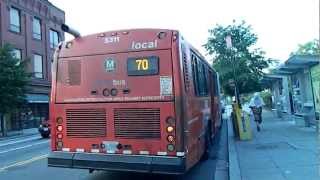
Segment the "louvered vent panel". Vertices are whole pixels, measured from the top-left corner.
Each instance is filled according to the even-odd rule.
[[[106,113],[105,109],[67,109],[66,112],[67,133],[67,137],[88,138],[101,137],[105,137],[106,135],[106,123],[107,125],[106,118]]]
[[[80,85],[81,83],[81,61],[79,60],[72,60],[68,61],[68,75],[67,84],[72,86],[75,85]]]
[[[119,138],[138,139],[147,138],[152,139],[156,139],[160,138],[160,108],[119,108],[114,110],[114,118],[115,132],[115,136]]]
[[[190,87],[189,70],[187,61],[187,57],[184,49],[183,48],[182,55],[183,62],[184,74],[184,78],[185,88],[186,92],[188,92]]]

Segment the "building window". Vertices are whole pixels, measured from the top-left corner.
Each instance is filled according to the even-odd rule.
[[[59,41],[59,33],[56,31],[50,29],[50,33],[49,31],[50,35],[49,33],[50,39],[49,37],[50,41],[50,48],[54,48],[58,45]]]
[[[19,49],[12,49],[12,56],[20,61],[17,62],[17,65],[19,65],[22,58],[22,51]]]
[[[43,63],[42,56],[40,55],[34,54],[34,77],[37,78],[43,78]]]
[[[41,20],[38,18],[34,17],[33,20],[33,38],[40,40],[41,40]]]
[[[11,7],[10,10],[10,30],[14,32],[20,33],[21,29],[20,22],[20,11],[18,9]]]

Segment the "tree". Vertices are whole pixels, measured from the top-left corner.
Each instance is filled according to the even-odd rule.
[[[320,51],[319,40],[315,39],[313,40],[308,42],[304,44],[300,44],[298,45],[298,49],[294,52],[293,52],[290,54],[291,56],[296,55],[320,55]]]
[[[204,46],[207,50],[208,54],[213,56],[213,66],[220,75],[220,82],[225,94],[230,95],[234,95],[234,88],[229,81],[233,81],[237,86],[240,94],[243,93],[248,93],[261,90],[261,85],[259,81],[263,74],[263,69],[268,67],[269,60],[264,57],[265,53],[260,49],[256,48],[255,50],[253,47],[256,43],[258,38],[256,34],[252,33],[252,29],[250,25],[247,25],[244,21],[238,24],[234,20],[232,25],[224,26],[218,24],[212,29],[209,30],[209,36],[207,42]],[[231,36],[232,42],[232,48],[228,50],[225,39],[227,36]]]
[[[12,49],[9,45],[5,45],[0,48],[0,112],[1,128],[4,136],[6,134],[5,119],[4,120],[5,115],[10,113],[16,110],[22,106],[25,102],[25,98],[26,86],[29,80],[29,74],[25,72],[25,63],[20,63],[18,59],[14,57]]]

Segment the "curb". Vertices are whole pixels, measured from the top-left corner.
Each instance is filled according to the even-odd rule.
[[[232,123],[230,119],[227,120],[228,128],[227,126],[228,136],[228,149],[229,167],[229,180],[241,180],[241,175],[240,168],[238,160],[238,155],[236,149],[234,137],[232,125]]]

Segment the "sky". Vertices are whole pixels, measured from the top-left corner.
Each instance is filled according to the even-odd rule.
[[[216,24],[226,25],[231,24],[233,20],[240,22],[244,20],[253,27],[253,31],[258,37],[258,41],[256,47],[260,48],[266,52],[266,57],[276,59],[283,61],[287,60],[291,52],[296,50],[299,44],[305,43],[316,38],[319,39],[319,0],[198,0],[194,1],[190,0],[89,0],[49,0],[55,5],[65,11],[66,19],[66,23],[79,31],[81,35],[85,35],[119,29],[142,28],[155,28],[174,29],[179,30],[188,41],[201,52],[206,56],[206,52],[202,45],[206,43],[208,36],[208,29],[214,28]],[[67,41],[72,37],[66,36]]]

